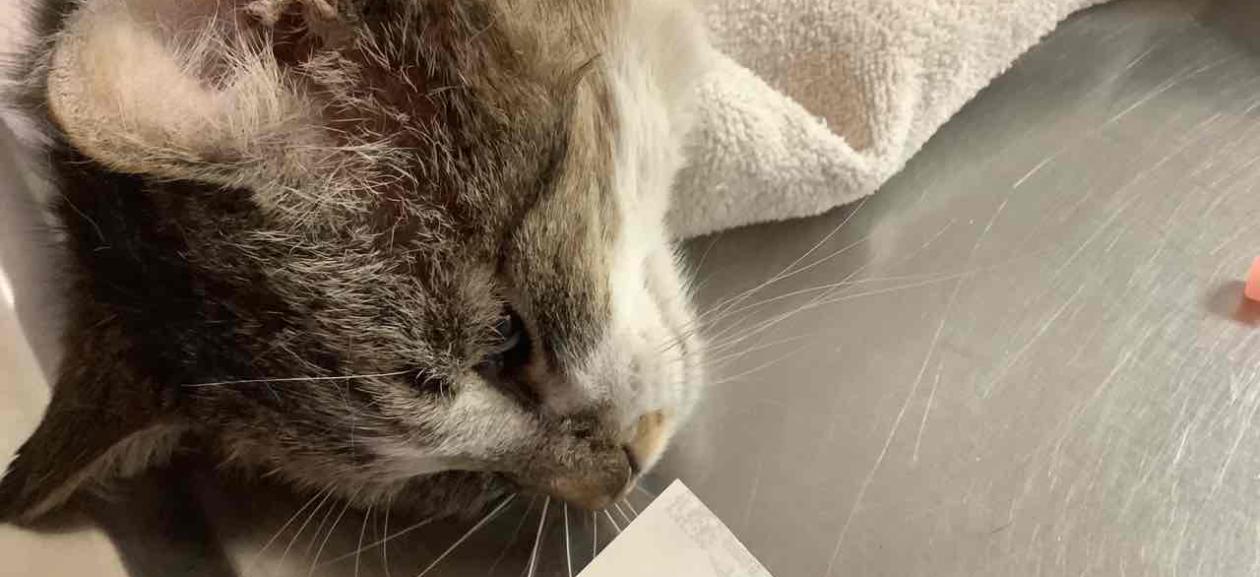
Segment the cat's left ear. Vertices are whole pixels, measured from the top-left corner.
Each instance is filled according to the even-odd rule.
[[[46,96],[50,115],[67,140],[88,157],[117,172],[202,181],[229,186],[249,185],[263,173],[274,172],[296,162],[290,155],[327,144],[313,128],[318,111],[285,71],[309,56],[318,48],[345,41],[351,30],[329,0],[82,0],[68,16],[48,56]]]
[[[68,351],[49,405],[39,427],[22,446],[0,482],[0,521],[31,522],[57,508],[78,492],[100,481],[115,477],[133,475],[168,457],[187,428],[177,414],[170,392],[149,384],[130,370],[120,354],[91,354],[72,344]],[[118,347],[118,341],[100,334],[95,344],[83,341],[79,343],[91,346]]]

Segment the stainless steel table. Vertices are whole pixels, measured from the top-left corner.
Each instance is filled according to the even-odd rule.
[[[1078,15],[1025,57],[940,132],[902,173],[871,199],[817,218],[738,230],[689,244],[699,279],[699,300],[711,311],[716,378],[708,402],[648,484],[649,493],[681,476],[778,577],[873,575],[1250,575],[1260,573],[1260,430],[1252,426],[1260,409],[1260,306],[1241,301],[1241,277],[1260,248],[1260,5],[1251,0],[1125,0]],[[384,516],[321,511],[295,541],[289,528],[255,564],[256,551],[302,503],[250,487],[222,488],[196,474],[195,488],[236,563],[248,574],[307,575],[316,552],[322,558],[315,575],[418,575],[462,535],[466,524],[430,524],[389,542],[387,573],[381,546],[325,565],[384,534]],[[543,502],[520,499],[427,574],[520,576],[541,533],[539,575],[567,575],[563,509],[552,506],[539,530]],[[591,518],[569,511],[570,551],[578,567],[591,557]],[[617,512],[597,518],[597,539],[604,543],[626,519]],[[116,530],[123,551],[155,546]],[[274,569],[285,548],[287,569]],[[391,531],[415,520],[393,519]]]
[[[736,335],[769,321],[762,333],[739,346],[768,347],[736,355],[722,374],[744,375],[716,387],[708,405],[661,475],[685,478],[778,577],[842,575],[1252,575],[1260,573],[1260,429],[1252,429],[1260,406],[1260,307],[1242,301],[1241,278],[1260,249],[1260,4],[1248,0],[1122,2],[1081,14],[1051,36],[947,125],[901,174],[865,203],[814,220],[753,228],[698,242],[705,303],[773,276],[838,226],[839,230],[801,263],[812,267],[760,291],[758,298],[797,295],[753,310]],[[774,325],[776,313],[806,308]]]

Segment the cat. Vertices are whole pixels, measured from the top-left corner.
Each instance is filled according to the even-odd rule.
[[[674,0],[44,0],[37,8],[35,43],[19,67],[15,105],[43,137],[37,156],[55,193],[52,208],[68,263],[62,276],[67,307],[62,362],[47,412],[0,482],[0,520],[33,522],[78,494],[162,463],[191,440],[228,465],[363,506],[384,503],[459,510],[516,490],[548,495],[591,510],[616,502],[656,462],[702,397],[704,352],[684,273],[665,225],[671,184],[683,161],[694,83],[706,65],[708,45],[694,8]]]

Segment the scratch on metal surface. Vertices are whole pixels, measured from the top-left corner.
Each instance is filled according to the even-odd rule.
[[[1010,198],[1009,192],[1007,197],[1001,202],[972,246],[965,261],[963,273],[946,277],[940,280],[958,279],[946,306],[951,306],[962,286],[969,278],[985,269],[971,269],[977,250],[992,229],[995,223],[1006,207]],[[951,219],[943,227],[926,242],[906,258],[899,260],[904,262],[921,253],[947,230],[954,225],[957,219]],[[822,437],[823,441],[819,445],[819,451],[833,441],[835,436],[835,419],[829,421]],[[866,263],[846,276],[846,280],[858,274],[871,265],[874,261]]]
[[[1232,465],[1242,441],[1250,431],[1260,405],[1260,397],[1257,393],[1260,388],[1256,386],[1256,382],[1251,385],[1251,409],[1247,418],[1243,421],[1220,469],[1216,477],[1208,496],[1208,501],[1213,500],[1224,481],[1225,476]],[[1234,380],[1231,375],[1231,386]]]
[[[1108,389],[1115,378],[1131,361],[1140,346],[1129,349],[1115,365],[1090,396],[1073,409],[1071,415],[1058,427],[1061,431],[1052,445],[1051,460],[1046,472],[1050,479],[1050,490],[1054,490],[1058,482],[1058,462],[1062,452],[1062,446],[1076,429],[1076,424],[1089,407],[1093,406],[1102,396],[1103,392]]]
[[[1253,112],[1260,107],[1260,97],[1251,103],[1242,113],[1243,116],[1247,115]]]
[[[1012,185],[1012,189],[1017,189],[1039,172],[1043,168],[1055,159],[1066,147],[1064,147],[1047,156],[1043,159],[1028,172]]]
[[[1260,155],[1249,160],[1239,167],[1231,170],[1223,170],[1217,178],[1209,182],[1205,188],[1209,190],[1217,188],[1224,182],[1230,179],[1238,176],[1248,171],[1258,163],[1260,163]],[[1242,142],[1252,136],[1260,128],[1260,124],[1245,131],[1243,135],[1237,138],[1228,148],[1230,152]],[[1219,195],[1214,204],[1215,206],[1232,194],[1228,193],[1224,195]]]
[[[1115,115],[1103,124],[1104,127],[1114,124],[1129,114],[1153,100],[1175,86],[1191,79],[1205,72],[1229,62],[1235,58],[1231,55],[1209,64],[1205,65],[1186,74],[1172,77],[1162,83],[1131,105]]]
[[[1101,254],[1109,254],[1124,236],[1128,231],[1130,227],[1126,225],[1120,228],[1112,237],[1112,239],[1103,250]]]
[[[1232,199],[1239,190],[1246,189],[1246,193],[1244,196],[1250,197],[1255,192],[1257,185],[1253,184],[1247,187],[1239,186],[1233,186],[1224,194],[1218,195],[1209,206],[1202,214],[1200,220],[1205,220],[1214,213],[1216,209],[1223,205],[1228,201]],[[1258,171],[1254,171],[1244,176],[1242,180],[1249,181],[1254,180]],[[1260,157],[1257,157],[1256,161],[1260,161]]]
[[[1173,209],[1167,219],[1165,220],[1161,230],[1168,230],[1185,207],[1191,198],[1191,195],[1183,195]],[[1158,258],[1164,251],[1171,238],[1165,234],[1160,240],[1155,249],[1143,265],[1137,268],[1140,269],[1149,268],[1154,265]],[[1132,284],[1133,278],[1132,276],[1127,284],[1126,282],[1126,293]]]
[[[1055,272],[1052,277],[1052,280],[1056,280],[1066,269],[1070,267],[1083,252],[1089,246],[1109,227],[1115,222],[1122,213],[1138,199],[1142,197],[1139,195],[1133,195],[1126,200],[1101,224],[1096,229],[1088,238],[1079,245],[1071,255]]]
[[[895,436],[921,384],[929,362],[934,356],[945,325],[948,321],[953,304],[965,279],[957,280],[943,311],[915,380],[909,392],[905,397],[880,450],[874,462],[862,482],[840,530],[837,540],[823,576],[831,577],[835,565],[841,554],[848,532],[857,513],[874,478],[882,466]]]
[[[1235,241],[1246,232],[1255,228],[1249,224],[1247,225],[1239,226],[1236,230],[1222,241],[1208,253],[1210,256],[1214,256],[1227,246]]]
[[[860,508],[871,483],[883,464],[893,440],[907,412],[921,385],[929,363],[935,355],[944,328],[950,317],[952,309],[962,288],[970,280],[968,275],[957,280],[944,306],[937,326],[910,391],[906,396],[897,414],[879,453],[863,481],[845,518],[826,568],[825,577],[830,577],[842,551],[849,530],[857,512]],[[964,268],[970,267],[978,250],[1009,203],[1011,194],[1009,192],[991,216],[969,251]],[[931,407],[930,403],[925,409],[923,423],[927,418],[927,412]],[[917,462],[917,444],[914,458]]]
[[[750,529],[751,516],[759,491],[760,486],[763,475],[766,456],[766,450],[761,450],[755,467],[755,471],[751,488],[744,509],[744,513],[742,521],[742,525],[745,531]]]
[[[1171,461],[1171,466],[1175,467],[1181,462],[1191,433],[1193,432],[1195,423],[1199,420],[1197,415],[1194,419],[1183,428],[1178,445]],[[1187,412],[1189,403],[1188,396],[1187,401],[1183,406],[1182,413]]]
[[[956,223],[957,218],[951,218],[946,224],[933,235],[920,245],[919,249],[910,255],[909,258],[912,258],[935,243],[948,230]]]
[[[1131,61],[1128,65],[1126,65],[1119,76],[1126,72],[1128,72],[1142,62],[1162,44],[1153,44],[1145,50]]]
[[[1260,548],[1253,548],[1253,558],[1250,571],[1249,573],[1253,575],[1260,574]],[[1255,524],[1254,527],[1255,535],[1253,541],[1256,542],[1260,542],[1260,524]]]
[[[1253,330],[1248,330],[1246,336],[1246,337],[1239,341],[1226,355],[1226,359],[1234,359],[1242,350],[1249,349],[1259,333]]]
[[[1007,207],[1014,191],[1014,186],[994,211],[969,251],[965,261],[964,268],[970,268],[974,262],[976,254]],[[918,430],[912,455],[912,463],[917,463],[921,446],[922,436],[931,411],[935,403],[935,397],[939,387],[942,367],[942,363],[938,361],[934,379]],[[946,308],[942,320],[943,324],[962,287],[970,278],[964,277],[958,280],[946,304]],[[934,351],[930,349],[924,360],[924,364],[920,371],[919,380]],[[919,384],[916,380],[916,389]]]
[[[1204,373],[1213,366],[1211,359],[1215,358],[1215,352],[1220,345],[1225,342],[1224,333],[1218,332],[1216,338],[1203,354],[1196,356],[1207,360],[1188,377],[1178,381],[1173,392],[1174,395],[1181,395],[1186,385],[1198,382]],[[1193,417],[1190,418],[1190,422],[1184,425],[1183,439],[1173,457],[1172,466],[1177,466],[1183,458],[1187,440],[1206,419],[1209,406],[1207,403],[1199,403]],[[1185,395],[1187,400],[1183,405],[1183,414],[1189,409],[1189,401],[1194,398],[1192,394]]]
[[[1110,118],[1103,124],[1103,128],[1109,126],[1117,122],[1126,116],[1178,84],[1179,80],[1175,77],[1169,79],[1158,85],[1154,89],[1132,104]]]
[[[1049,317],[1041,323],[1039,328],[1034,334],[999,370],[997,374],[983,389],[982,398],[986,399],[990,397],[994,389],[1002,380],[1006,374],[1059,319],[1083,291],[1086,284],[1082,283],[1064,303]]]
[[[941,375],[942,363],[938,361],[936,368],[932,386],[930,390],[929,394],[916,437],[912,457],[912,462],[917,464],[919,456],[922,438],[929,415],[934,405],[937,391],[939,387]]]

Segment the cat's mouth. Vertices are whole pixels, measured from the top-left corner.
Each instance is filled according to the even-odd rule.
[[[557,472],[545,475],[531,475],[503,474],[506,478],[526,492],[547,496],[589,511],[602,510],[625,498],[635,485],[639,477],[628,456],[617,457],[609,454],[594,467]]]
[[[524,488],[544,494],[581,508],[594,511],[604,509],[624,499],[642,476],[655,462],[663,449],[667,435],[668,416],[665,411],[652,411],[640,417],[626,434],[627,442],[619,446],[608,446],[584,455],[579,461],[580,465],[550,469],[533,474],[514,476],[513,481]]]
[[[624,466],[597,474],[590,474],[568,477],[557,477],[551,481],[548,494],[571,504],[590,511],[602,510],[625,498],[633,487],[637,477],[628,459]]]

